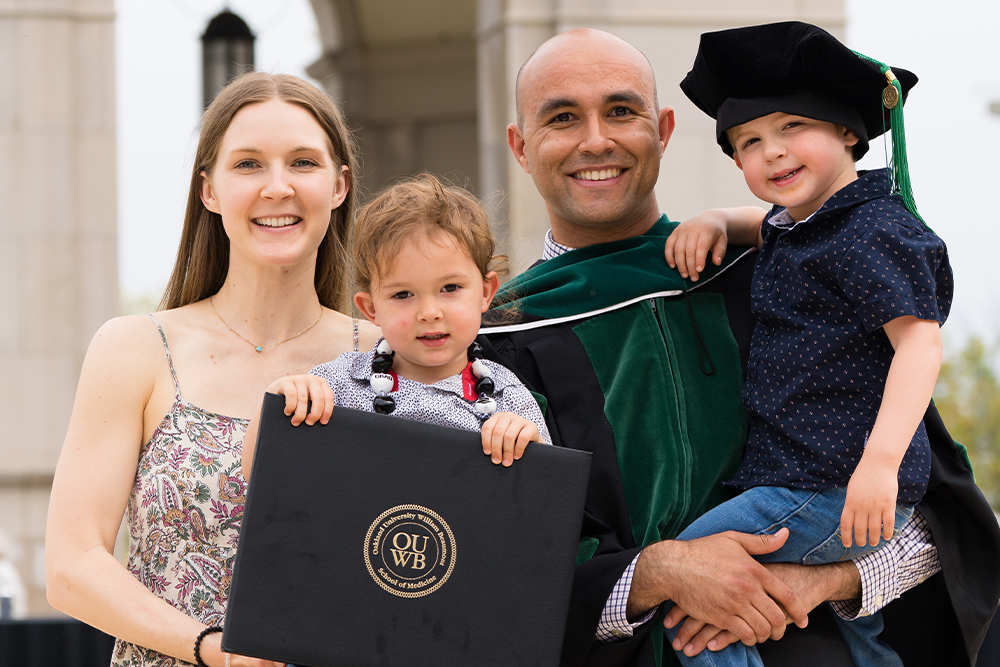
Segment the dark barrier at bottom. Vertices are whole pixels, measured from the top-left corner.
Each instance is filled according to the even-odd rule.
[[[108,667],[115,639],[77,620],[53,620],[0,621],[0,667]],[[1000,667],[1000,612],[994,618],[990,629],[980,651],[976,667]]]
[[[79,621],[62,619],[35,619],[19,621],[0,621],[0,667],[109,667],[115,639]]]

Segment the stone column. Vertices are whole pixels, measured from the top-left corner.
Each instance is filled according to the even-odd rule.
[[[0,175],[5,214],[0,214],[0,454],[0,526],[19,547],[16,563],[29,591],[29,614],[52,615],[44,594],[44,528],[52,476],[68,424],[79,372],[87,345],[100,324],[118,313],[116,238],[114,27],[113,0],[8,0],[0,4]]]
[[[689,103],[677,86],[692,65],[701,32],[776,21],[800,20],[818,24],[842,38],[845,16],[843,0],[773,0],[751,3],[733,0],[478,0],[477,31],[480,170],[480,193],[485,194],[499,189],[507,193],[506,210],[500,212],[497,222],[506,235],[514,274],[538,258],[548,222],[545,208],[528,175],[524,174],[506,147],[506,125],[515,120],[514,86],[518,68],[543,41],[556,34],[577,27],[599,28],[618,35],[642,51],[649,58],[656,76],[660,106],[674,106],[678,124],[661,164],[660,178],[656,190],[660,210],[679,221],[705,208],[759,203],[749,192],[738,170],[714,143],[714,122]]]

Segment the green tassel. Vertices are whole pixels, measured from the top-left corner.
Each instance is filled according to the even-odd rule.
[[[910,179],[905,138],[905,131],[903,115],[903,98],[901,84],[892,73],[888,65],[855,51],[854,53],[861,58],[878,66],[882,74],[886,76],[888,85],[895,89],[895,96],[896,102],[890,110],[892,153],[890,168],[890,174],[892,185],[891,193],[900,195],[907,210],[923,223],[925,227],[930,228],[917,210],[914,198]],[[892,95],[883,93],[883,102]]]

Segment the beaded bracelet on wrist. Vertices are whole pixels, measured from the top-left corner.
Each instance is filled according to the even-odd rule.
[[[197,637],[194,644],[194,650],[195,664],[199,667],[208,667],[208,666],[201,657],[201,645],[203,640],[207,635],[217,633],[223,632],[223,628],[219,626],[210,626],[201,631]]]

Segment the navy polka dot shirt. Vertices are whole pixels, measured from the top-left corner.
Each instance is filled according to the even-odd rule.
[[[890,196],[886,169],[860,173],[858,180],[838,191],[810,218],[796,224],[783,208],[774,207],[762,226],[763,242],[753,276],[752,305],[755,321],[743,400],[750,416],[750,429],[742,466],[728,484],[743,489],[763,485],[810,489],[845,486],[859,461],[880,405],[893,350],[882,327],[893,319],[908,315],[944,323],[950,309],[954,283],[944,243],[906,210],[899,196]],[[898,502],[915,505],[923,495],[931,467],[927,434],[921,423],[900,466]]]

